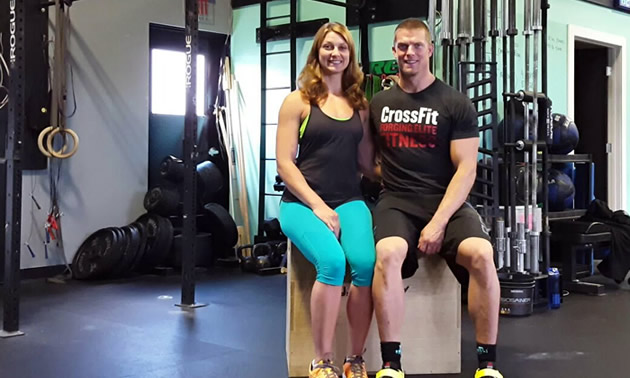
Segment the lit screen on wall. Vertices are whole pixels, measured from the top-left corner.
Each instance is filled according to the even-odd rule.
[[[622,11],[630,13],[630,0],[615,0],[614,2],[615,4],[615,8]]]

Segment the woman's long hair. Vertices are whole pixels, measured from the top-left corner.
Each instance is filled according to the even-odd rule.
[[[299,76],[298,83],[303,98],[313,105],[320,105],[327,97],[328,93],[328,89],[322,78],[323,74],[319,61],[319,50],[323,43],[325,36],[330,32],[334,32],[338,34],[345,40],[348,45],[349,51],[349,63],[342,76],[342,89],[345,97],[351,106],[355,109],[365,109],[368,105],[361,87],[364,76],[358,65],[355,52],[355,45],[348,29],[342,24],[331,22],[322,26],[315,35],[312,47],[307,58],[307,62]]]

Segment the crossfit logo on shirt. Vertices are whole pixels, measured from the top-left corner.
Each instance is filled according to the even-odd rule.
[[[422,107],[416,110],[407,110],[395,109],[385,106],[381,112],[381,121],[379,133],[388,147],[395,148],[435,148],[437,141],[438,120],[439,112],[430,108]]]

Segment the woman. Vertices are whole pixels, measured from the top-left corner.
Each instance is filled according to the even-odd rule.
[[[327,23],[320,28],[316,35],[305,66],[299,77],[299,89],[288,95],[280,108],[276,146],[278,172],[286,186],[280,209],[280,221],[283,231],[317,269],[317,278],[312,290],[310,306],[312,330],[316,356],[310,365],[310,378],[333,378],[341,374],[332,361],[333,342],[347,260],[351,268],[352,280],[347,306],[351,343],[351,349],[343,367],[345,378],[368,378],[362,355],[372,316],[371,285],[375,260],[371,214],[362,199],[360,188],[360,173],[373,176],[373,148],[368,128],[367,102],[360,87],[364,77],[356,61],[354,44],[347,27],[337,23]]]

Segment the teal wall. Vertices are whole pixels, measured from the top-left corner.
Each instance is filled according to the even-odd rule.
[[[567,78],[568,52],[571,47],[567,46],[568,32],[568,24],[619,36],[625,39],[626,47],[624,59],[626,70],[626,79],[624,83],[627,95],[630,91],[630,73],[628,66],[630,59],[630,14],[623,13],[581,1],[569,0],[551,0],[551,8],[549,14],[549,18],[553,23],[556,32],[550,40],[550,47],[555,56],[553,60],[550,55],[549,70],[549,91],[554,103],[554,110],[561,112],[566,112],[568,91],[567,86]],[[623,147],[627,154],[630,138],[630,117],[626,116],[626,124],[623,125],[626,136]],[[630,200],[630,189],[626,179],[625,186],[626,192],[624,196],[625,204],[623,210],[627,211]],[[630,171],[630,164],[624,161],[625,175],[627,178]],[[625,105],[626,113],[630,108],[630,98],[627,96]]]
[[[242,101],[244,110],[242,124],[247,126],[244,158],[246,163],[248,194],[251,230],[256,230],[258,198],[258,186],[260,126],[260,65],[259,48],[255,40],[255,30],[259,25],[259,5],[254,5],[235,10],[232,42],[233,68],[243,94]],[[569,47],[567,43],[568,24],[575,25],[625,37],[626,41],[630,40],[630,15],[608,9],[578,0],[551,0],[548,24],[549,94],[553,101],[555,112],[567,113],[567,63]],[[371,61],[392,59],[391,49],[393,33],[396,23],[370,25],[370,57]],[[345,11],[337,7],[308,0],[299,0],[298,21],[328,17],[332,21],[345,22]],[[289,82],[289,64],[288,57],[280,55],[268,59],[268,86],[287,86]],[[289,91],[268,94],[267,122],[275,123],[280,104]],[[517,52],[516,83],[518,89],[524,86],[524,48],[524,39],[521,34],[517,39]],[[269,16],[289,14],[289,1],[275,1],[268,6]],[[302,67],[311,46],[311,40],[301,39],[298,43],[298,70]],[[275,127],[269,127],[267,134],[267,156],[273,157],[275,149]],[[275,161],[267,164],[267,192],[272,192],[272,187],[276,173]],[[278,197],[268,197],[266,217],[277,217]],[[288,49],[288,42],[274,42],[269,44],[270,52]],[[359,52],[360,43],[356,27],[352,32]],[[626,62],[630,61],[630,51],[626,51]],[[522,1],[518,1],[518,10],[523,9]],[[285,23],[287,19],[279,19],[276,23]],[[626,165],[626,170],[630,172],[630,165]],[[626,193],[626,199],[630,199],[630,193]],[[630,87],[630,76],[626,85]],[[626,133],[629,140],[630,133]]]

